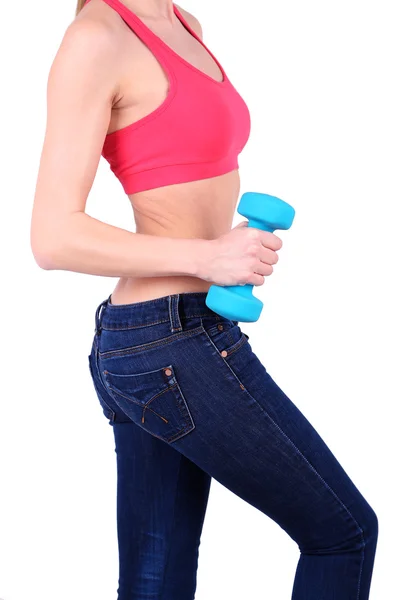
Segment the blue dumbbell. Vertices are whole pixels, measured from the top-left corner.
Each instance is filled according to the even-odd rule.
[[[238,206],[238,213],[249,219],[248,226],[273,233],[276,229],[286,230],[290,228],[294,219],[295,211],[293,207],[279,198],[267,194],[252,192],[246,192],[242,196]],[[242,322],[253,322],[258,320],[263,307],[263,302],[253,296],[253,285],[243,285],[225,286],[211,285],[206,298],[206,305],[215,312],[226,318]]]

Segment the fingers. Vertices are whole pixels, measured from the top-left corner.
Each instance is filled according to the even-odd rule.
[[[252,259],[249,265],[249,271],[246,276],[244,285],[246,284],[257,286],[262,286],[265,282],[265,277],[270,276],[273,272],[273,265],[277,263],[279,259],[278,255],[275,250],[272,249],[263,245],[258,246],[254,243],[249,247],[250,251],[249,253]],[[281,246],[281,240],[269,232],[262,232],[259,230],[255,230],[256,233],[250,233],[253,239],[261,233],[269,233],[268,244],[274,245],[276,247]]]
[[[241,256],[245,263],[245,269],[240,278],[238,285],[249,285],[260,286],[265,283],[265,277],[270,276],[273,272],[273,266],[278,262],[279,258],[277,252],[282,246],[282,240],[273,233],[248,226],[249,221],[242,221],[233,229],[248,229],[233,240],[239,239],[241,247]]]
[[[265,283],[265,277],[271,275],[273,271],[273,266],[264,263],[258,262],[251,268],[250,272],[243,275],[242,281],[238,285],[244,285],[248,284],[251,285],[260,286]]]
[[[265,231],[255,228],[249,228],[247,234],[248,238],[253,241],[257,242],[261,244],[265,247],[275,251],[282,249],[282,240],[278,236],[271,232]],[[245,225],[248,222],[244,222]],[[238,225],[244,225],[242,223]]]
[[[259,286],[263,285],[265,282],[265,277],[257,273],[253,273],[250,277],[248,282],[250,285]]]
[[[280,250],[282,246],[282,239],[277,236],[273,233],[264,231],[262,232],[261,233],[260,240],[262,244],[262,245],[275,251]]]
[[[260,235],[259,239],[261,243],[258,254],[258,258],[261,264],[254,270],[258,273],[265,276],[272,274],[273,270],[272,265],[278,264],[279,256],[277,252],[282,246],[282,240],[277,236],[270,232],[264,232],[260,230],[257,230]]]
[[[270,276],[273,272],[273,267],[272,265],[265,263],[261,262],[255,267],[254,272],[263,276]]]
[[[264,263],[271,265],[277,264],[279,257],[277,253],[269,248],[265,248],[263,245],[259,253],[259,260],[263,262]]]

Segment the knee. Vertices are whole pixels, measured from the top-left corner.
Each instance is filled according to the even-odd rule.
[[[367,547],[371,548],[376,546],[378,535],[378,518],[376,513],[369,504],[366,504],[362,513],[359,513],[358,518],[359,536],[353,539],[349,549],[358,549],[362,547],[366,548]]]
[[[370,505],[364,503],[362,514],[359,511],[357,521],[353,516],[353,521],[350,527],[343,527],[343,520],[338,526],[342,533],[342,536],[336,536],[333,540],[331,535],[324,537],[320,533],[318,541],[314,539],[312,543],[303,544],[299,544],[300,551],[305,554],[336,554],[352,552],[363,552],[367,547],[372,550],[375,548],[378,536],[378,518],[376,512],[372,509]]]
[[[379,530],[379,526],[378,519],[376,512],[369,506],[363,521],[362,525],[364,540],[365,544],[371,543],[375,543],[378,537]]]

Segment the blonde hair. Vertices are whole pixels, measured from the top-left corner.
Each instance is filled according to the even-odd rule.
[[[76,7],[75,16],[77,16],[79,12],[80,12],[84,5],[85,1],[86,0],[77,0],[77,5]]]

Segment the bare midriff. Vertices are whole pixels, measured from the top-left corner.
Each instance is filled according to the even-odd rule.
[[[240,188],[240,179],[238,169],[213,178],[165,186],[155,189],[141,192],[128,196],[131,202],[135,220],[137,233],[175,238],[216,239],[221,235],[230,231]],[[147,277],[121,277],[111,295],[111,303],[116,304],[124,304],[145,301],[176,293],[207,291],[212,283],[193,276],[172,276],[158,277],[149,276]]]
[[[215,239],[232,228],[233,217],[238,199],[240,184],[239,173],[237,169],[215,177],[164,186],[128,195],[132,207],[137,233],[175,238]],[[120,50],[115,72],[120,76],[118,100],[114,103],[108,132],[128,126],[154,111],[165,100],[169,86],[168,78],[153,52],[117,17],[114,24],[116,34],[115,43]],[[207,291],[211,283],[193,276],[171,276],[157,277],[149,275],[145,277],[120,277],[111,296],[111,303],[124,304],[145,301],[175,293]],[[154,20],[148,24],[178,54],[190,61],[197,68],[216,80],[221,81],[221,72],[208,53],[182,25],[176,17],[171,15],[171,21],[160,19],[155,27]],[[98,10],[104,9],[104,19],[108,21],[112,16],[108,6],[99,4]]]

